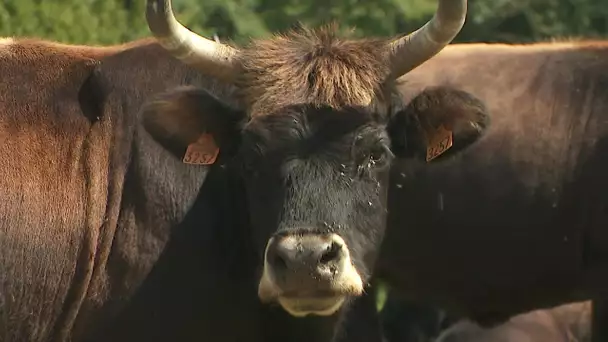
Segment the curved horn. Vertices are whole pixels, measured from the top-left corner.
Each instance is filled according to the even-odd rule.
[[[210,40],[192,32],[177,21],[173,13],[171,5],[171,0],[147,0],[146,17],[148,25],[152,33],[166,50],[181,61],[198,69],[206,73],[211,74],[225,81],[230,81],[234,80],[238,68],[236,68],[236,57],[239,51],[229,46]]]
[[[465,22],[467,11],[467,0],[439,0],[438,8],[432,19],[419,29],[406,36],[393,40],[389,46],[390,59],[392,75],[395,79],[407,73],[435,55],[451,42],[460,31]]]

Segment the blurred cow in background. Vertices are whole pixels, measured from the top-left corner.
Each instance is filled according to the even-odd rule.
[[[542,310],[537,310],[515,316],[505,323],[492,328],[484,328],[468,320],[459,321],[443,332],[435,342],[587,342],[591,341],[591,301],[586,301],[558,306],[554,308]]]

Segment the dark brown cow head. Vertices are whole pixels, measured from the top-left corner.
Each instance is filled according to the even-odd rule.
[[[330,27],[317,31],[304,29],[258,41],[241,50],[206,39],[192,33],[175,21],[168,0],[149,0],[147,14],[150,27],[163,46],[179,59],[236,86],[241,109],[230,108],[202,89],[183,88],[161,95],[144,108],[144,122],[147,129],[156,140],[179,157],[191,162],[192,155],[203,164],[213,164],[219,147],[230,160],[226,168],[233,170],[243,187],[254,246],[260,258],[259,298],[264,301],[276,301],[293,316],[334,314],[349,296],[359,296],[369,278],[384,231],[389,167],[396,155],[393,140],[398,138],[399,158],[404,156],[408,146],[427,146],[425,141],[411,141],[423,137],[440,147],[441,141],[456,144],[462,135],[476,134],[482,108],[476,100],[460,92],[447,90],[426,91],[423,101],[412,101],[408,109],[390,118],[390,100],[395,79],[441,50],[457,33],[462,26],[466,12],[466,0],[442,0],[435,18],[415,33],[395,40],[339,40]],[[456,132],[449,131],[450,127],[465,127]],[[441,125],[448,127],[442,131],[434,129]]]

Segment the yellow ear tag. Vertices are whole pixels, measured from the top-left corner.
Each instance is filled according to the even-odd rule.
[[[216,144],[214,139],[212,135],[208,133],[203,133],[197,141],[188,145],[186,152],[183,159],[183,163],[197,165],[210,165],[214,163],[219,153],[219,148]]]
[[[442,154],[453,146],[453,136],[452,131],[448,130],[442,125],[433,131],[431,130],[427,131],[427,146],[426,161],[428,162]]]

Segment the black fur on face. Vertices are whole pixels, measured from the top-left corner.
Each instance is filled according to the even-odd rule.
[[[292,106],[279,113],[257,117],[248,123],[242,133],[242,143],[237,156],[246,191],[255,247],[261,260],[269,238],[276,234],[331,233],[340,235],[346,241],[353,264],[362,278],[367,279],[383,234],[389,166],[393,156],[390,150],[390,140],[386,133],[384,125],[373,122],[370,114],[360,108],[336,111],[327,107],[315,108],[311,106]]]

